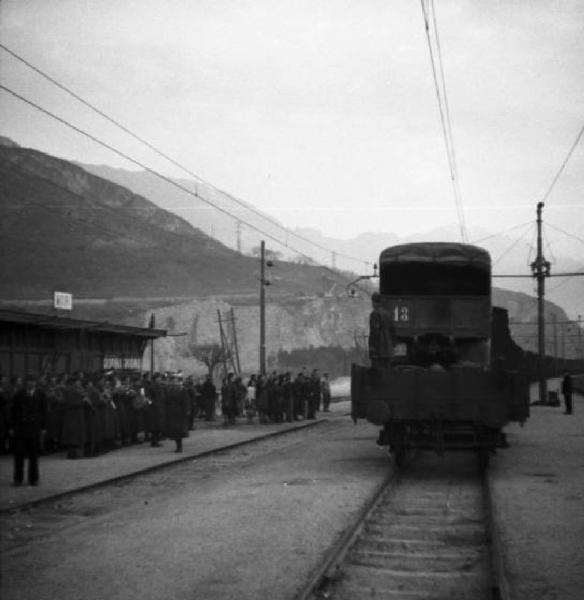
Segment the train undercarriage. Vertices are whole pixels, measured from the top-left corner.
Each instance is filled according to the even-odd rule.
[[[392,420],[384,425],[378,436],[377,444],[381,446],[387,446],[390,453],[394,456],[396,464],[400,467],[404,465],[407,453],[411,450],[429,450],[441,455],[446,451],[476,451],[481,468],[485,468],[488,464],[490,456],[494,453],[497,448],[506,448],[507,444],[505,433],[500,429],[488,427],[480,423],[453,421],[438,419],[428,420]]]
[[[425,369],[402,370],[389,368],[380,370],[353,364],[351,381],[352,415],[354,419],[363,418],[381,427],[377,442],[381,446],[387,446],[399,466],[404,464],[408,450],[430,450],[440,455],[447,451],[476,451],[481,468],[486,467],[492,454],[499,448],[506,448],[507,444],[503,428],[509,422],[526,420],[529,412],[529,400],[525,380],[517,373],[487,371],[483,369],[458,369],[436,373]]]

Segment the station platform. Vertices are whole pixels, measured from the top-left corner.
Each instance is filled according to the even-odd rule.
[[[69,493],[126,478],[137,473],[150,471],[163,466],[189,460],[258,439],[273,436],[285,431],[314,426],[321,420],[350,414],[350,401],[332,402],[330,413],[318,412],[316,420],[301,420],[290,423],[276,423],[260,424],[256,416],[252,423],[247,423],[245,418],[240,418],[235,426],[224,427],[220,415],[213,421],[195,420],[195,428],[183,442],[183,453],[175,453],[175,443],[171,440],[164,440],[161,447],[151,447],[149,443],[129,445],[95,456],[70,460],[66,458],[64,451],[42,455],[39,462],[40,481],[38,486],[23,485],[16,487],[12,486],[13,464],[12,456],[0,456],[0,513],[16,510],[21,510],[40,502],[65,496]]]
[[[575,394],[573,415],[564,415],[564,407],[532,406],[530,417],[524,427],[514,424],[505,429],[510,448],[498,451],[492,459],[489,471],[493,492],[493,508],[501,545],[500,552],[505,585],[501,595],[503,600],[581,600],[584,588],[584,423],[584,395]],[[219,420],[212,422],[197,421],[195,430],[183,442],[183,454],[174,453],[174,443],[167,439],[162,447],[152,448],[147,444],[129,446],[95,457],[67,461],[63,452],[42,456],[40,464],[41,481],[38,487],[27,486],[12,487],[12,456],[0,456],[0,513],[25,508],[37,502],[58,497],[82,488],[87,488],[173,463],[186,460],[283,431],[313,426],[326,418],[349,418],[350,402],[345,400],[331,404],[331,413],[318,413],[317,421],[300,421],[292,423],[260,425],[257,421],[249,425],[242,419],[238,425],[224,428]],[[533,387],[532,401],[537,400],[537,389]],[[550,382],[550,390],[560,386]]]
[[[584,595],[584,396],[577,394],[574,398],[574,414],[565,416],[563,402],[560,407],[531,406],[531,416],[522,428],[518,423],[506,427],[509,448],[498,452],[492,459],[489,471],[493,492],[493,509],[501,544],[500,551],[506,589],[502,590],[502,600],[580,600]],[[559,389],[559,382],[551,381],[549,389]],[[531,396],[534,402],[537,398],[537,390],[534,385]]]

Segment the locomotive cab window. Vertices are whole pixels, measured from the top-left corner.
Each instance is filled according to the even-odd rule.
[[[401,263],[389,262],[381,265],[380,280],[380,291],[382,295],[404,296],[418,295],[423,296],[442,295],[457,296],[489,296],[491,292],[491,279],[489,270],[471,265],[457,266],[432,263]]]

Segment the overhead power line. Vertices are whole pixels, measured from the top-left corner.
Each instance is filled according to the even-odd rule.
[[[116,120],[34,65],[10,49],[5,45],[0,43],[0,48],[47,80],[60,89],[68,94],[87,107],[166,160],[192,177],[198,182],[203,184],[226,197],[231,201],[262,218],[286,233],[286,236],[290,235],[314,247],[331,254],[333,251],[289,229],[270,216],[258,210],[238,198],[206,181],[186,167]],[[366,265],[371,263],[359,258],[335,251],[336,256]],[[230,215],[235,219],[238,219],[234,215]],[[284,245],[289,246],[287,241]],[[202,195],[197,196],[202,199]]]
[[[55,114],[0,83],[0,88],[9,94],[69,128],[82,135],[155,176],[190,195],[198,198],[223,213],[233,218],[235,217],[230,212],[175,181],[171,178],[155,170],[89,133],[74,125],[65,119]],[[332,269],[325,265],[320,264],[311,257],[291,246],[287,245],[288,248],[317,266],[331,273],[336,277],[340,277],[349,280],[339,272]],[[281,246],[285,245],[283,242],[271,234],[252,224],[242,218],[238,218],[242,223]]]
[[[547,200],[556,184],[563,172],[573,153],[581,139],[584,134],[584,125],[583,125],[560,167],[557,173],[552,181],[541,202],[544,204]]]
[[[533,221],[529,221],[524,223],[513,226],[507,229],[487,236],[471,242],[473,244],[478,244],[493,238],[499,236],[503,235],[516,229],[522,228],[527,225],[531,225]]]
[[[461,237],[464,243],[467,239],[467,233],[457,169],[456,158],[445,79],[442,57],[435,10],[433,0],[420,0],[424,19],[426,35],[429,51],[435,88],[440,114],[441,123],[449,167]],[[432,31],[436,42],[436,50],[437,58],[435,58],[432,40]]]

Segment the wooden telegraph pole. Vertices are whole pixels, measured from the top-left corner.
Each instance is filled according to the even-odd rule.
[[[154,371],[154,338],[151,338],[150,343],[150,374],[152,378]],[[149,328],[154,329],[155,327],[155,314],[151,313],[149,324]]]
[[[265,327],[265,284],[266,286],[265,277],[265,241],[262,239],[260,249],[260,264],[261,262],[260,271],[260,337],[259,360],[259,370],[261,375],[266,374],[266,353],[265,334],[266,336]]]
[[[531,263],[533,274],[537,281],[538,319],[538,367],[539,389],[539,401],[543,404],[547,403],[547,383],[545,371],[545,323],[544,308],[545,286],[545,278],[550,276],[550,263],[546,261],[543,255],[542,242],[542,216],[543,202],[537,203],[537,256],[535,261]]]

